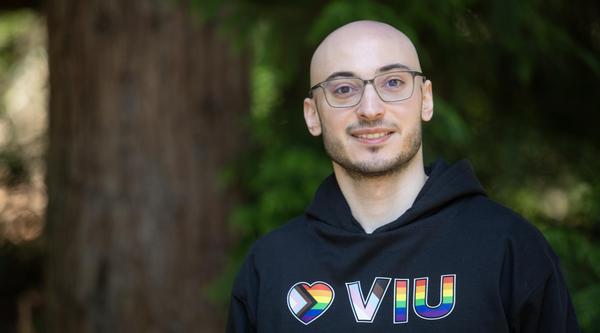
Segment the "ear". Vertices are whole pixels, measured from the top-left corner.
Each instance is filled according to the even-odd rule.
[[[432,83],[430,80],[426,80],[422,86],[422,102],[421,119],[426,122],[431,120],[433,115],[433,109],[434,107],[432,91]]]
[[[303,103],[304,109],[304,116],[307,127],[309,132],[314,136],[318,136],[322,133],[321,124],[316,105],[316,100],[309,98],[305,98]]]

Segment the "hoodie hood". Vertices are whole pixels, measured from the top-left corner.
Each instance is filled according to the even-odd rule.
[[[373,233],[379,233],[399,228],[435,213],[452,202],[470,196],[485,195],[483,188],[477,179],[470,164],[466,159],[451,165],[440,159],[424,169],[429,177],[417,196],[412,206],[397,219],[376,229]],[[364,233],[363,228],[352,215],[350,208],[340,189],[334,174],[328,176],[319,187],[312,202],[306,210],[307,217],[353,232]]]

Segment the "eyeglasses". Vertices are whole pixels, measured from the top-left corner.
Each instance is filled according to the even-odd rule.
[[[383,102],[398,102],[410,98],[414,90],[414,82],[415,76],[421,76],[424,82],[426,78],[423,73],[416,71],[395,71],[380,74],[369,80],[365,80],[356,77],[338,78],[324,81],[313,86],[309,91],[309,97],[313,98],[313,90],[319,87],[323,89],[327,103],[332,107],[337,108],[344,108],[356,106],[360,103],[364,92],[365,86],[370,83]]]

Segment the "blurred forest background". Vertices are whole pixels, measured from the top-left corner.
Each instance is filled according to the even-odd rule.
[[[320,40],[339,25],[358,19],[374,19],[390,23],[410,36],[419,50],[423,70],[434,84],[435,110],[433,121],[424,126],[425,161],[442,157],[450,161],[466,157],[472,162],[489,196],[519,212],[539,227],[559,255],[584,333],[600,332],[600,58],[600,5],[597,1],[517,0],[325,1],[281,2],[265,0],[120,1],[116,0],[3,0],[0,4],[0,332],[222,332],[232,278],[251,242],[304,210],[320,181],[332,170],[319,141],[307,135],[302,118],[302,102],[309,86],[308,70],[311,55]]]

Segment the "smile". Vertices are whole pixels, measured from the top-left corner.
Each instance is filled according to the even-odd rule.
[[[358,140],[359,142],[367,144],[379,144],[384,142],[395,133],[393,130],[381,128],[373,128],[371,129],[362,129],[351,132],[350,135]]]
[[[381,133],[365,134],[357,135],[356,137],[363,139],[375,139],[383,137],[391,133],[389,132],[379,132]]]

